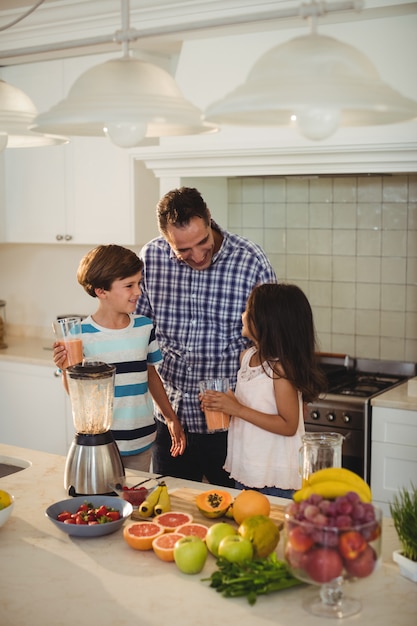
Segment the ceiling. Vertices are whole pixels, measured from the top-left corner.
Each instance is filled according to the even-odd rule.
[[[121,0],[17,0],[0,0],[0,66],[31,62],[46,59],[116,51],[121,46],[112,40],[112,36],[121,26]],[[129,0],[130,26],[141,35],[129,45],[132,49],[169,56],[179,53],[183,40],[246,32],[262,31],[303,27],[307,21],[297,14],[301,7],[310,4],[304,0],[193,0]],[[417,2],[410,0],[353,0],[362,3],[362,9],[329,12],[319,18],[321,24],[365,20],[417,12]],[[103,43],[95,42],[87,47],[82,44],[92,37],[93,32],[108,40]],[[318,4],[331,7],[348,3],[343,0],[329,0]],[[33,7],[38,7],[24,18],[19,19]],[[55,46],[53,52],[43,50]],[[285,15],[289,10],[292,16]],[[17,20],[16,24],[8,25]]]

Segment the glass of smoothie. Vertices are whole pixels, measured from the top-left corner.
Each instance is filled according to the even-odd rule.
[[[212,432],[215,431],[227,430],[230,422],[230,416],[220,411],[214,411],[205,409],[205,413],[206,421],[208,430]],[[207,390],[213,390],[221,392],[227,392],[229,388],[229,382],[228,378],[212,378],[200,382],[199,385],[200,391],[203,395]]]
[[[56,339],[58,343],[64,346],[67,352],[67,357],[63,365],[63,369],[65,369],[69,366],[75,365],[82,362],[83,358],[83,353],[81,323],[81,317],[69,317],[59,319],[53,322],[53,328]]]

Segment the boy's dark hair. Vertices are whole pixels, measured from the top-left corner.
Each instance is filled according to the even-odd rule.
[[[118,245],[111,244],[109,245],[100,245],[90,251],[82,258],[77,271],[77,279],[79,283],[90,296],[96,297],[95,289],[99,288],[110,290],[111,286],[114,281],[126,278],[135,275],[143,269],[143,262],[133,251]]]
[[[204,200],[196,188],[181,187],[173,190],[165,194],[160,200],[157,205],[157,219],[160,232],[165,236],[168,225],[181,226],[186,226],[193,217],[200,217],[209,226],[211,217],[210,212]]]
[[[296,285],[283,283],[268,283],[256,286],[252,291],[248,299],[247,308],[247,321],[250,332],[256,339],[261,364],[266,360],[274,371],[274,365],[278,358],[287,378],[298,389],[302,392],[304,402],[310,402],[317,398],[319,394],[325,391],[325,376],[319,367],[316,352],[316,339],[312,312],[308,299],[300,288]]]

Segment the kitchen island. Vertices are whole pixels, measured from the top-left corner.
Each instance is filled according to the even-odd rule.
[[[173,623],[185,626],[205,626],[216,624],[236,624],[240,626],[288,626],[298,624],[305,626],[323,626],[324,619],[310,615],[302,607],[303,598],[318,591],[316,587],[306,585],[264,596],[260,596],[254,606],[250,606],[245,598],[225,599],[201,580],[215,569],[215,560],[210,554],[202,573],[193,576],[182,574],[173,563],[161,562],[153,552],[134,551],[124,542],[121,529],[112,535],[93,539],[72,538],[60,532],[45,516],[45,509],[54,502],[66,498],[63,482],[65,458],[61,456],[0,444],[0,462],[7,457],[23,459],[31,463],[30,467],[0,479],[0,488],[15,495],[15,506],[10,518],[0,530],[0,623],[4,626],[89,626],[93,624],[125,626],[160,626]],[[398,567],[392,560],[392,551],[399,546],[392,520],[385,518],[383,532],[383,564],[370,578],[346,586],[349,594],[363,599],[362,613],[342,622],[358,625],[414,626],[417,622],[417,585],[401,576]],[[207,484],[166,478],[169,491],[184,487],[206,491]],[[282,538],[278,547],[278,556],[282,558]],[[284,504],[288,501],[272,498],[272,502]],[[127,474],[136,475],[130,469]]]

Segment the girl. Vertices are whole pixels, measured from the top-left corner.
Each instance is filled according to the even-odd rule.
[[[298,458],[304,432],[303,403],[312,402],[324,389],[324,377],[316,362],[315,353],[315,333],[311,308],[305,294],[296,285],[282,284],[263,284],[255,287],[248,298],[246,309],[242,316],[242,335],[250,339],[254,345],[241,354],[240,365],[235,393],[206,392],[202,400],[203,409],[219,410],[232,415],[228,436],[228,450],[224,467],[236,481],[236,488],[252,488],[267,494],[290,498],[301,485]]]

